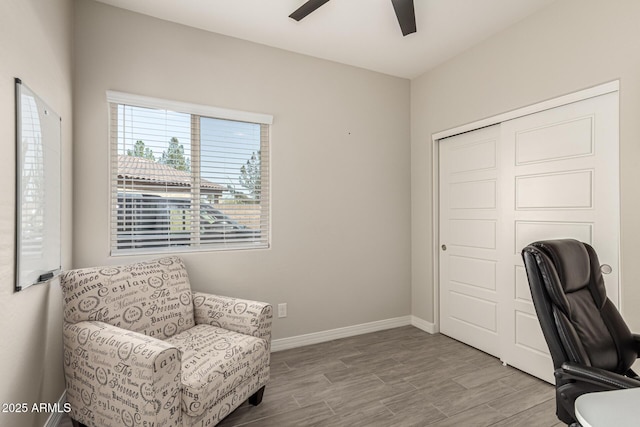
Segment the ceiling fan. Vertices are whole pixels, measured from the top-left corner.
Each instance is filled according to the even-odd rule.
[[[401,29],[404,36],[417,32],[414,5],[413,0],[391,0]],[[330,0],[308,0],[288,17],[297,21],[301,20],[314,11],[329,1]]]

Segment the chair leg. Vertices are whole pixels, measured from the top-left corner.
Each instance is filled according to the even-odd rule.
[[[263,386],[251,396],[250,396],[248,400],[251,405],[255,406],[259,405],[262,401],[265,389],[266,386]]]

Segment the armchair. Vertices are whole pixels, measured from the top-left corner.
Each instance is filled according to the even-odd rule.
[[[133,426],[213,426],[246,400],[255,405],[260,404],[270,372],[270,351],[272,306],[266,303],[192,292],[184,263],[180,258],[173,256],[145,262],[121,266],[88,268],[65,272],[61,277],[64,305],[64,366],[67,394],[74,426],[80,425],[106,427]]]
[[[631,333],[615,306],[607,297],[597,254],[590,245],[574,240],[566,239],[535,242],[524,248],[522,252],[533,301],[539,321],[553,361],[556,384],[556,413],[559,419],[568,424],[577,422],[573,404],[580,395],[591,392],[640,387],[640,378],[630,369],[640,351],[640,337]]]

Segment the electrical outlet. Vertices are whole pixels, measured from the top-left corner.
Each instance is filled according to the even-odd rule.
[[[282,303],[278,304],[278,317],[281,318],[287,317],[287,303]]]

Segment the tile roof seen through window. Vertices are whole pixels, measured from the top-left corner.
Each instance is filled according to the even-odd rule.
[[[170,186],[183,187],[187,187],[191,185],[192,176],[189,172],[178,170],[170,166],[139,157],[123,155],[118,155],[118,179],[155,183]],[[202,178],[200,188],[215,191],[224,191],[226,187]]]

